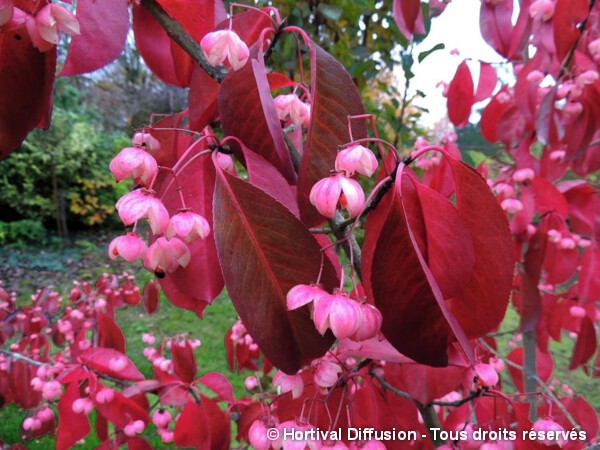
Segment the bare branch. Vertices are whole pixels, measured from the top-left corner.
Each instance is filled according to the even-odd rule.
[[[170,17],[169,15],[156,0],[141,0],[141,3],[146,9],[156,20],[166,32],[192,59],[197,65],[204,69],[207,74],[220,83],[223,81],[227,74],[227,71],[224,66],[215,67],[210,64],[206,58],[200,46],[186,31],[179,22]]]

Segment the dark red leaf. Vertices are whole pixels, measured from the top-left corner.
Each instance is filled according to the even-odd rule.
[[[57,439],[56,446],[57,450],[66,450],[72,448],[76,442],[85,437],[91,432],[91,425],[87,415],[82,413],[75,413],[72,408],[73,402],[81,397],[77,381],[68,385],[58,404],[59,424],[57,432]]]
[[[206,412],[191,399],[188,400],[184,408],[176,423],[174,433],[174,443],[179,447],[191,447],[197,450],[211,450],[211,439],[208,420]]]
[[[132,437],[127,437],[126,440],[128,450],[154,450],[151,444],[143,438],[139,436],[134,436]]]
[[[597,338],[594,324],[588,316],[585,316],[581,322],[581,326],[573,352],[572,358],[569,366],[569,370],[573,370],[582,365],[586,364],[592,357],[595,353],[597,348]]]
[[[158,305],[160,296],[160,287],[159,283],[155,280],[149,280],[146,284],[143,294],[144,305],[145,313],[152,314],[158,309]]]
[[[312,98],[311,117],[311,123],[300,167],[298,178],[298,202],[302,220],[310,227],[321,223],[325,220],[309,202],[309,193],[315,183],[321,179],[327,177],[334,166],[338,146],[348,142],[350,138],[348,131],[347,117],[351,115],[358,115],[366,113],[360,95],[352,79],[343,66],[332,56],[315,44],[311,42],[311,94]],[[353,126],[354,139],[366,137],[366,128],[360,121],[354,121]]]
[[[117,58],[124,49],[130,24],[129,19],[128,4],[127,0],[104,0],[100,1],[88,0],[78,0],[76,6],[76,13],[81,29],[81,34],[72,36],[66,60],[60,75],[69,76],[90,72],[103,67]]]
[[[466,61],[463,61],[458,67],[456,72],[448,87],[447,94],[447,105],[449,118],[454,125],[461,128],[467,124],[475,98],[474,95],[474,85],[471,73]]]
[[[297,217],[299,217],[299,212],[295,193],[295,189],[290,186],[283,176],[273,165],[256,153],[244,146],[242,148],[248,172],[250,183],[259,188],[277,200],[286,207]]]
[[[181,378],[181,380],[187,383],[191,383],[195,378],[197,370],[197,366],[193,349],[187,340],[179,342],[172,341],[171,350],[175,374]]]
[[[288,182],[295,183],[296,177],[275,105],[268,83],[265,66],[261,54],[258,59],[251,59],[241,70],[230,72],[222,84],[218,99],[224,135],[234,136],[241,140],[246,147],[260,155],[278,169]]]
[[[321,337],[317,332],[306,308],[288,312],[286,305],[286,294],[294,285],[315,282],[320,266],[320,247],[307,229],[288,209],[256,187],[227,173],[218,171],[215,193],[215,234],[219,257],[227,288],[237,311],[248,331],[269,360],[277,367],[289,374],[295,373],[301,366],[324,353],[332,343],[332,336]],[[326,258],[322,281],[325,289],[332,289],[337,283],[334,269]]]
[[[30,131],[37,127],[47,128],[50,123],[53,87],[56,68],[56,47],[42,53],[34,48],[25,25],[17,25],[0,33],[0,105],[0,160],[4,159],[8,154],[17,149]]]
[[[231,419],[228,412],[222,411],[216,400],[215,400],[202,396],[202,402],[206,412],[207,416],[210,435],[210,450],[229,450],[231,447]]]

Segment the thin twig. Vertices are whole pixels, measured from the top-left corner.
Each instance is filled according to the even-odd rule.
[[[168,13],[163,8],[156,0],[141,0],[141,4],[149,12],[165,31],[192,59],[195,63],[199,66],[210,76],[218,82],[221,83],[227,75],[227,71],[224,66],[215,67],[210,64],[206,58],[200,46],[186,31],[179,22],[170,17]]]
[[[536,375],[535,379],[537,382],[544,390],[554,403],[561,411],[565,417],[578,432],[581,428],[581,427],[569,412],[564,405],[556,396],[547,384]],[[502,360],[508,365],[524,372],[526,371],[526,368],[512,361],[501,354],[483,340],[482,338],[479,342],[483,346],[489,351],[495,354],[495,356]]]

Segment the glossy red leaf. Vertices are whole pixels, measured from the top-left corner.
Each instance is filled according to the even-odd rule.
[[[107,348],[93,347],[83,353],[79,357],[80,362],[89,368],[93,370],[121,380],[141,381],[146,379],[129,358],[121,352]],[[117,359],[124,361],[125,365],[121,370],[114,370],[111,367],[111,362]]]
[[[117,58],[124,49],[130,24],[127,0],[104,0],[100,1],[88,0],[78,0],[76,6],[76,13],[81,29],[81,34],[72,36],[66,60],[60,75],[65,77],[94,71],[103,67]]]
[[[72,382],[66,388],[58,404],[59,423],[56,440],[56,450],[66,450],[72,448],[76,442],[86,437],[91,432],[91,426],[88,416],[82,413],[75,413],[72,408],[73,402],[77,399],[81,397],[78,384],[77,382]]]
[[[360,95],[352,79],[346,70],[335,58],[315,44],[311,43],[310,55],[311,59],[311,94],[312,98],[311,117],[311,122],[298,176],[298,202],[302,220],[309,226],[316,226],[325,220],[309,202],[309,193],[315,183],[321,179],[327,177],[333,168],[339,145],[347,143],[350,138],[348,131],[348,116],[364,114],[365,112]],[[359,121],[354,121],[353,126],[354,139],[366,137],[366,127]]]
[[[491,100],[483,110],[480,123],[480,127],[482,135],[488,142],[496,142],[502,139],[502,136],[506,136],[506,133],[499,134],[499,124],[504,117],[509,116],[511,110],[516,110],[514,100],[509,96],[507,87],[503,87]],[[503,100],[508,96],[508,101]]]
[[[569,366],[569,370],[573,370],[580,366],[585,364],[592,358],[596,351],[597,347],[597,336],[594,324],[588,316],[586,316],[581,320],[581,325],[575,346],[573,352],[572,358]]]
[[[0,105],[0,161],[19,147],[29,132],[37,127],[47,128],[49,126],[52,106],[52,97],[56,66],[56,49],[53,48],[43,53],[34,48],[25,25],[19,25],[6,29],[0,33]]]
[[[211,303],[221,292],[224,284],[218,261],[213,231],[205,239],[198,239],[188,244],[191,254],[191,260],[185,268],[181,268],[173,273],[167,273],[164,278],[159,280],[167,298],[175,305],[195,311],[200,317],[206,305]],[[196,153],[192,153],[179,161],[174,167],[174,171],[179,171],[177,177],[187,207],[191,208],[194,212],[201,215],[214,227],[212,206],[215,178],[215,170],[209,155],[202,156],[191,161]],[[182,206],[176,184],[173,180],[172,176],[168,175],[156,184],[155,189],[171,215],[176,214]]]
[[[176,423],[174,433],[174,443],[179,447],[191,447],[197,450],[211,450],[211,439],[208,419],[205,411],[192,399],[188,400]]]
[[[256,187],[225,172],[218,171],[215,192],[215,234],[220,262],[228,291],[236,309],[248,331],[268,359],[277,367],[289,374],[295,373],[302,365],[323,354],[333,342],[332,336],[321,337],[317,332],[306,308],[288,312],[286,306],[286,294],[294,285],[314,282],[319,272],[320,260],[320,247],[308,230],[288,209]],[[326,258],[322,281],[325,289],[331,289],[337,284],[335,271]]]
[[[187,383],[191,383],[195,378],[197,371],[197,366],[193,349],[188,341],[176,342],[172,341],[171,350],[175,374],[181,378],[181,380]]]
[[[219,108],[224,134],[230,136],[234,136],[241,140],[244,145],[261,156],[277,168],[290,183],[295,183],[296,177],[275,105],[268,83],[265,66],[260,54],[258,60],[251,58],[241,70],[230,72],[222,84],[218,98]]]
[[[425,34],[425,29],[420,0],[394,0],[393,7],[393,17],[401,33],[407,40],[412,41],[413,37],[413,34]]]
[[[451,122],[458,127],[462,127],[467,124],[475,98],[474,95],[474,85],[471,73],[466,61],[463,61],[458,67],[455,74],[448,87],[447,94],[447,102],[448,114]]]

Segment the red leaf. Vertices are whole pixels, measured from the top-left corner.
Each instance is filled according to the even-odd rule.
[[[402,177],[402,171],[400,167],[386,209],[381,203],[373,214],[382,212],[386,218],[380,236],[365,238],[365,248],[369,239],[376,239],[373,255],[372,262],[362,261],[364,265],[373,264],[367,272],[372,275],[369,280],[375,304],[383,314],[382,332],[392,345],[402,353],[420,363],[435,366],[447,365],[447,346],[458,337],[468,349],[468,343],[444,303],[443,296],[419,248],[405,204],[409,198],[418,206],[414,183],[409,177]],[[367,228],[367,234],[373,229]],[[415,301],[420,303],[416,308]],[[454,328],[448,323],[453,322]]]
[[[600,273],[600,248],[589,247],[584,251],[581,262],[581,269],[579,283],[580,297],[583,302],[592,302],[600,298],[600,278],[597,273]]]
[[[477,88],[474,99],[474,102],[478,102],[487,99],[493,92],[497,84],[498,80],[497,76],[496,71],[492,65],[488,63],[480,62],[480,73]]]
[[[211,450],[211,439],[208,420],[206,412],[197,405],[192,399],[189,398],[184,408],[176,423],[174,433],[174,443],[179,447],[192,447],[198,450]]]
[[[457,210],[449,200],[432,189],[417,183],[416,187],[426,236],[423,236],[426,242],[421,248],[422,253],[426,255],[428,264],[445,299],[459,294],[472,277],[475,258],[471,236]]]
[[[105,387],[99,383],[91,398],[99,414],[118,428],[123,428],[130,423],[139,420],[143,421],[146,425],[151,421],[146,409],[139,404],[132,398],[127,397],[118,391],[114,391],[114,396],[110,401],[101,403],[96,400],[96,394]]]
[[[196,382],[204,385],[209,388],[217,394],[221,400],[231,403],[235,401],[233,389],[231,383],[225,375],[221,373],[217,372],[209,372],[204,375],[195,381]]]
[[[218,117],[219,113],[217,102],[217,98],[219,90],[219,83],[207,74],[205,70],[196,65],[193,70],[190,86],[189,96],[190,128],[197,131],[201,131],[204,127],[208,125]],[[234,15],[232,23],[232,28],[249,47],[255,43],[263,29],[269,27],[272,23],[268,16],[256,10],[253,10]],[[225,19],[216,29],[228,29],[230,21]]]
[[[572,358],[569,366],[569,370],[573,370],[582,365],[586,364],[592,357],[595,354],[597,346],[597,338],[594,324],[588,316],[585,316],[581,322],[581,326],[573,352]]]
[[[155,280],[149,280],[146,284],[143,292],[144,308],[147,314],[153,314],[157,310],[160,296],[160,287],[159,283]]]
[[[502,97],[508,96],[508,88],[505,86],[494,96],[482,112],[480,127],[482,135],[487,141],[493,143],[500,140],[498,125],[503,116],[509,112],[511,108],[516,109],[514,102],[510,96],[511,101],[500,101]]]
[[[182,341],[180,342],[172,342],[171,350],[175,373],[186,383],[191,383],[195,378],[197,370],[197,366],[193,349],[188,341]]]
[[[189,86],[194,63],[184,50],[169,37],[164,29],[140,3],[133,3],[133,29],[137,47],[144,60],[152,72],[165,82],[182,87]],[[188,1],[170,0],[159,0],[160,4],[170,17],[180,23],[192,38],[197,42],[208,32],[212,31],[217,23],[221,22],[224,18],[224,8],[221,0],[192,0]]]
[[[208,420],[210,436],[210,446],[211,450],[229,450],[231,447],[231,420],[229,414],[221,410],[216,401],[212,399],[202,396],[202,402],[206,412]]]
[[[467,124],[475,98],[474,95],[474,85],[471,73],[466,61],[463,61],[458,67],[454,76],[448,87],[447,94],[447,105],[449,118],[454,125],[461,128]]]
[[[460,241],[463,247],[472,241],[475,260],[472,275],[462,289],[459,284],[452,287],[457,292],[444,301],[437,277],[444,283],[444,266],[451,264],[446,270],[454,270],[451,257],[446,257],[441,245],[446,232],[443,227],[428,229],[427,233],[444,233],[435,238],[442,239],[430,251],[428,244],[429,234],[424,235],[417,213],[430,215],[440,208],[432,205],[421,206],[415,192],[414,182],[407,176],[401,183],[398,177],[390,199],[386,198],[369,217],[365,239],[363,261],[366,291],[372,295],[384,318],[382,330],[387,339],[402,353],[422,363],[433,365],[446,365],[446,348],[463,330],[469,338],[479,337],[496,328],[504,316],[512,284],[514,261],[512,242],[504,214],[485,182],[473,169],[446,155],[453,172],[458,214],[464,223],[470,240]],[[452,246],[450,252],[458,256],[463,248]],[[468,351],[468,344],[462,336],[461,346]],[[448,230],[456,227],[456,221],[450,221]],[[430,226],[436,216],[424,222]]]
[[[73,382],[68,385],[58,404],[59,424],[57,432],[57,439],[56,446],[57,450],[66,450],[71,448],[75,443],[89,434],[91,430],[91,425],[87,415],[82,413],[75,413],[72,408],[73,402],[77,399],[81,397],[78,382]]]
[[[302,220],[309,226],[317,225],[323,222],[323,218],[309,202],[309,193],[315,183],[321,179],[327,177],[334,166],[338,146],[348,142],[350,138],[348,131],[347,117],[351,115],[358,115],[366,113],[360,95],[352,79],[343,66],[332,56],[315,44],[311,43],[310,55],[311,59],[311,94],[312,98],[311,117],[311,122],[298,176],[298,202]],[[366,129],[363,124],[358,121],[354,121],[353,132],[355,139],[366,137]]]
[[[266,160],[256,153],[242,145],[242,149],[247,166],[250,183],[267,193],[289,209],[296,217],[300,217],[296,198],[295,191],[276,168]]]
[[[513,28],[512,23],[513,3],[509,1],[491,2],[481,2],[480,19],[479,23],[481,34],[484,39],[496,52],[505,57],[509,57],[511,33]]]
[[[288,312],[286,306],[286,294],[294,285],[314,282],[319,272],[320,260],[320,247],[307,229],[288,209],[256,187],[227,173],[218,171],[215,193],[215,234],[219,257],[227,288],[237,311],[248,331],[269,360],[277,367],[289,374],[295,373],[301,366],[324,353],[333,341],[331,334],[323,338],[317,332],[306,308]],[[322,282],[326,289],[332,289],[337,283],[334,269],[326,258]]]
[[[224,284],[218,261],[213,231],[204,239],[198,239],[189,244],[191,259],[187,267],[179,269],[173,273],[167,273],[165,277],[159,281],[168,299],[178,306],[195,311],[200,316],[206,305],[211,303],[221,292]],[[187,206],[197,213],[201,215],[213,226],[213,211],[212,207],[215,177],[215,169],[208,155],[197,158],[187,165],[195,153],[179,160],[173,169],[178,172],[177,177],[180,186]],[[182,206],[176,184],[170,175],[156,184],[155,189],[171,215],[177,213]]]
[[[537,349],[536,354],[536,362],[537,374],[544,382],[548,382],[552,375],[554,369],[554,365],[551,353],[543,352]],[[525,392],[523,370],[512,366],[508,364],[508,368],[516,388],[521,392]],[[519,366],[524,366],[524,347],[518,347],[511,351],[507,356],[508,359]]]
[[[132,437],[126,437],[127,446],[129,450],[154,450],[151,444],[143,438],[139,436],[134,436]]]
[[[228,75],[222,84],[218,99],[224,135],[234,136],[241,140],[245,146],[258,154],[276,167],[289,182],[295,182],[296,178],[287,146],[268,83],[265,66],[260,54],[259,60],[251,59],[243,68]]]
[[[413,37],[413,34],[425,34],[425,29],[420,0],[394,0],[393,9],[393,17],[401,33],[407,40],[412,41]]]
[[[96,347],[88,350],[79,356],[80,362],[93,370],[113,377],[122,380],[141,381],[146,379],[132,361],[125,355],[118,351],[112,349]],[[111,360],[119,359],[125,361],[125,365],[122,370],[115,370],[111,369]]]
[[[563,61],[577,40],[580,33],[577,27],[587,16],[589,11],[589,2],[586,0],[557,0],[555,5],[553,18],[554,32],[554,38],[556,49],[556,56],[559,62]]]
[[[465,373],[469,369],[464,367],[452,366],[441,368],[434,368],[419,364],[386,364],[385,369],[386,379],[397,388],[410,394],[416,400],[425,405],[435,400],[456,389],[462,384]]]
[[[90,72],[103,67],[117,58],[124,49],[130,24],[129,19],[128,4],[127,0],[104,0],[100,1],[88,0],[78,0],[76,6],[77,18],[80,24],[81,34],[72,36],[66,60],[60,75],[69,76]]]
[[[97,322],[99,342],[99,346],[102,347],[114,349],[121,353],[126,353],[126,341],[123,332],[112,317],[107,314],[101,312],[97,312]]]
[[[43,53],[34,48],[25,25],[19,25],[0,32],[0,105],[0,160],[4,159],[8,154],[17,149],[30,131],[37,127],[47,128],[50,123],[50,117],[52,106],[52,96],[56,65],[56,47]]]

